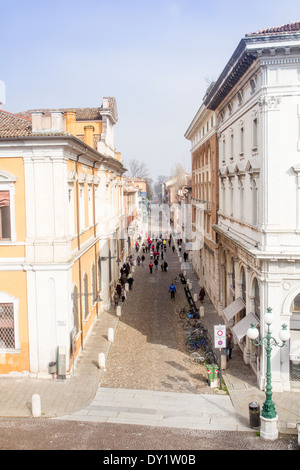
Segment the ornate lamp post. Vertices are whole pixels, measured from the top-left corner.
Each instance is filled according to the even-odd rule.
[[[259,341],[254,341],[259,337],[259,332],[254,323],[253,322],[247,332],[247,335],[255,346],[264,345],[266,350],[267,358],[266,387],[265,391],[266,397],[261,413],[262,423],[261,436],[267,439],[275,439],[278,437],[277,422],[277,414],[274,403],[272,399],[271,364],[271,354],[273,346],[280,347],[286,346],[286,344],[290,337],[290,333],[287,329],[287,325],[282,325],[282,329],[279,333],[279,337],[283,344],[279,344],[277,340],[271,336],[271,325],[274,320],[274,316],[270,307],[264,317],[265,322],[267,325],[267,335]]]

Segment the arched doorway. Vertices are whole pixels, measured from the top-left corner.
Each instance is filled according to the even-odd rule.
[[[290,382],[293,387],[300,387],[300,292],[294,299],[291,306],[291,310],[290,331],[291,335],[290,344]]]

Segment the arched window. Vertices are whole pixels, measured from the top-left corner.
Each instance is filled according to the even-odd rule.
[[[75,336],[78,333],[79,329],[79,325],[78,306],[78,290],[76,284],[73,289],[73,297],[72,295],[73,301],[72,309],[73,317],[73,327],[75,332]]]
[[[257,319],[260,319],[260,299],[259,286],[257,280],[258,279],[255,279],[254,286],[254,312]]]
[[[291,308],[290,331],[291,335],[290,344],[290,379],[298,389],[300,380],[300,293],[294,299]]]
[[[91,268],[91,287],[92,299],[92,303],[94,303],[96,298],[96,290],[95,273],[95,267],[94,263],[92,263]]]
[[[87,273],[84,273],[83,280],[83,306],[84,318],[86,319],[88,316],[89,312],[89,308],[88,291],[88,278]]]
[[[246,281],[245,272],[244,268],[242,268],[241,275],[241,281],[242,297],[243,300],[246,304]]]

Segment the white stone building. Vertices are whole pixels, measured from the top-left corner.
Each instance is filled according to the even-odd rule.
[[[300,385],[300,373],[298,357],[300,361],[300,183],[300,22],[247,35],[240,42],[215,84],[204,99],[205,107],[217,113],[219,146],[219,202],[218,223],[214,225],[219,244],[220,288],[219,314],[223,316],[228,327],[232,328],[236,341],[243,351],[245,360],[258,370],[260,388],[264,389],[266,369],[266,359],[263,348],[257,352],[246,336],[247,327],[253,322],[260,326],[261,337],[265,335],[264,314],[270,306],[276,318],[273,336],[278,339],[278,332],[282,324],[287,324],[291,331],[291,340],[286,348],[272,348],[272,372],[273,390],[278,391],[288,390]]]

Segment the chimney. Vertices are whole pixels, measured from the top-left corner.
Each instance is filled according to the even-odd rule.
[[[71,134],[76,135],[76,112],[71,110],[69,110],[64,113],[64,114],[66,122],[66,131],[70,133]]]
[[[92,125],[88,125],[84,127],[84,142],[91,147],[94,148],[93,135],[94,131],[94,127]]]
[[[51,111],[51,130],[54,131],[59,132],[63,132],[65,129],[63,112],[59,111]]]
[[[40,111],[33,111],[32,113],[31,111],[32,123],[32,132],[41,132],[43,129],[43,124],[42,124],[44,113]]]

